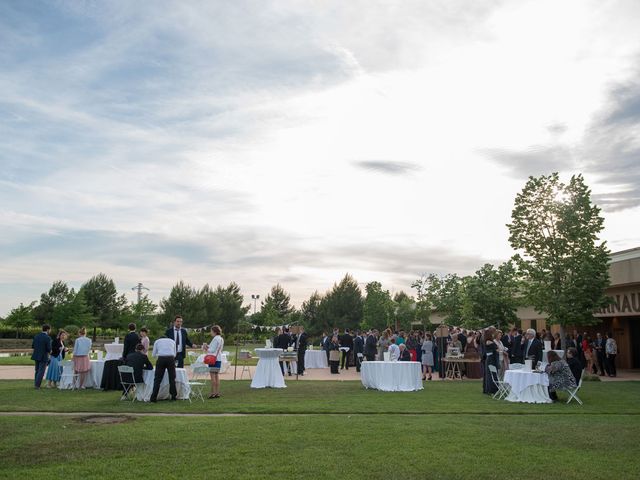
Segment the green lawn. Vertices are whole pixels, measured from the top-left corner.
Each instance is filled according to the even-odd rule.
[[[79,417],[0,416],[0,478],[45,476],[51,478],[113,478],[120,472],[135,472],[137,478],[199,478],[256,479],[260,478],[369,479],[421,478],[438,479],[540,479],[548,477],[567,479],[637,479],[640,430],[640,382],[585,383],[580,394],[586,405],[557,403],[550,405],[512,404],[493,400],[481,394],[480,382],[430,382],[422,392],[392,393],[365,390],[359,382],[289,381],[287,389],[252,390],[246,381],[222,382],[223,398],[204,403],[162,402],[155,404],[120,402],[118,392],[33,390],[29,381],[0,381],[0,411],[98,412],[129,413],[242,413],[246,416],[216,417],[133,417],[124,424],[88,425]]]

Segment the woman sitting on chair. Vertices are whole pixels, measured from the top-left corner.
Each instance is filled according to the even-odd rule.
[[[567,362],[560,358],[558,354],[554,351],[548,351],[547,358],[549,363],[545,370],[549,377],[549,395],[552,400],[557,401],[558,399],[556,391],[561,390],[573,389],[577,386],[576,383],[575,378]]]
[[[211,392],[208,399],[220,398],[220,383],[219,374],[221,366],[222,354],[224,343],[221,333],[221,327],[215,324],[211,329],[211,331],[213,338],[209,345],[207,352],[210,355],[216,355],[216,363],[209,365],[210,369],[211,387]]]

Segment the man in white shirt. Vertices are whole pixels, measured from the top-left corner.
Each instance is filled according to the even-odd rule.
[[[398,361],[400,357],[400,349],[396,343],[396,339],[397,338],[393,337],[390,340],[390,344],[388,348],[389,356],[390,357],[390,361]]]
[[[169,372],[168,373],[171,399],[174,402],[177,398],[177,392],[175,379],[176,377],[176,367],[175,363],[176,353],[176,344],[174,340],[165,337],[159,339],[154,342],[152,354],[157,359],[155,368],[154,385],[150,401],[156,403],[160,385],[164,377],[165,371]]]

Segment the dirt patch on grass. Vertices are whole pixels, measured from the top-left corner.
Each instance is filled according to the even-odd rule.
[[[135,418],[128,416],[104,415],[99,415],[93,416],[82,417],[78,419],[80,423],[95,425],[99,425],[118,424],[133,421]]]

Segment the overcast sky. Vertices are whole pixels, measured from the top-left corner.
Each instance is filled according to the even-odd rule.
[[[486,262],[496,263],[511,257],[507,228],[514,199],[529,175],[583,173],[606,217],[604,237],[613,251],[640,246],[640,5],[639,1],[369,1],[108,1],[3,1],[0,9],[0,316],[21,302],[34,300],[58,278],[76,287],[98,272],[106,272],[131,299],[130,287],[142,281],[157,302],[180,278],[197,287],[238,282],[245,296],[264,295],[279,281],[298,305],[315,290],[324,292],[349,271],[361,283],[377,280],[394,292],[406,289],[423,272],[470,274]]]

